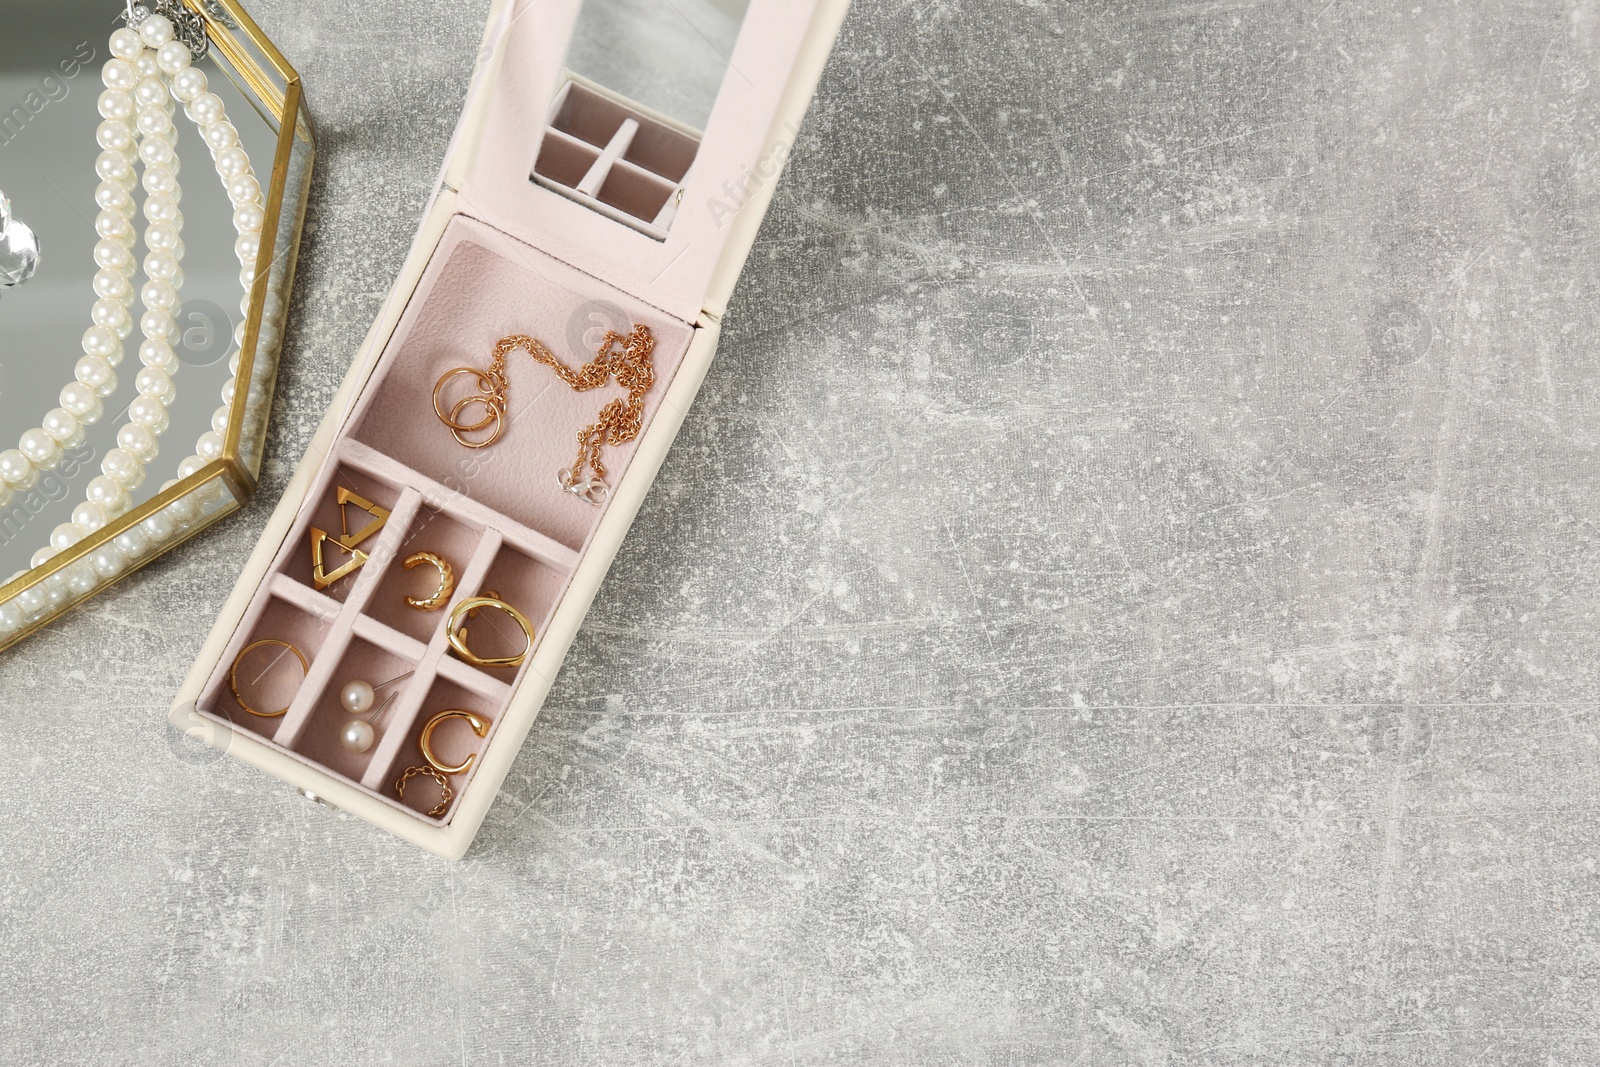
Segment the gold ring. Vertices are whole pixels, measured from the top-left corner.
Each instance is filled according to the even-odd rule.
[[[476,757],[476,753],[469,754],[465,761],[456,766],[449,766],[442,763],[432,750],[431,739],[432,732],[440,723],[453,718],[460,718],[467,721],[478,738],[486,737],[491,725],[488,720],[470,711],[452,709],[441,712],[428,721],[421,732],[419,740],[419,748],[430,766],[446,775],[466,773],[472,766]]]
[[[437,416],[451,431],[456,440],[465,447],[476,449],[488,447],[500,437],[504,428],[503,402],[495,395],[496,380],[487,373],[470,367],[459,367],[448,371],[437,381],[433,395],[433,404]],[[448,382],[462,373],[474,376],[482,393],[470,395],[455,403],[448,413],[444,410],[442,393]],[[486,414],[478,422],[468,423],[460,421],[461,413],[475,404],[482,405]],[[487,439],[476,442],[468,440],[466,435],[487,430],[492,426],[493,430]]]
[[[453,798],[454,794],[446,776],[430,767],[413,767],[407,767],[394,786],[398,795],[403,801],[405,785],[411,778],[421,775],[431,778],[441,786],[442,796],[438,803],[425,814],[430,817],[437,817],[444,814]]]
[[[520,666],[530,651],[535,637],[533,625],[520,611],[502,600],[489,596],[477,596],[462,601],[451,612],[447,626],[449,645],[462,659],[475,666],[490,668],[511,668]],[[468,633],[465,621],[481,608],[495,608],[507,614],[519,625],[525,636],[525,648],[515,656],[499,657],[481,657],[473,653],[467,645]]]
[[[267,712],[259,711],[249,706],[240,693],[237,680],[237,670],[244,657],[257,648],[271,645],[280,646],[292,652],[299,661],[302,668],[303,678],[310,668],[305,656],[294,646],[287,642],[275,639],[263,639],[246,646],[236,657],[229,674],[229,688],[235,700],[244,711],[256,716],[266,718],[282,716],[288,711],[289,705],[276,711]]]
[[[431,552],[417,552],[405,558],[402,566],[408,570],[424,565],[431,565],[439,571],[439,586],[434,594],[426,598],[405,597],[406,603],[413,608],[423,611],[433,611],[441,609],[448,601],[455,588],[455,579],[451,565],[439,555]]]

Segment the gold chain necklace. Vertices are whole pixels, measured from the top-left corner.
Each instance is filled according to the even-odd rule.
[[[510,385],[507,373],[507,357],[513,350],[524,349],[534,361],[549,367],[576,393],[595,389],[614,378],[628,393],[605,404],[594,422],[577,433],[578,453],[571,467],[557,472],[561,488],[594,505],[603,504],[609,493],[601,450],[607,445],[623,444],[636,438],[643,427],[643,397],[654,384],[653,337],[647,326],[636,325],[628,336],[608,330],[593,360],[576,369],[567,366],[537,339],[524,335],[508,335],[495,345],[488,370],[465,367],[453,368],[439,379],[434,390],[434,411],[459,443],[468,448],[484,448],[496,442],[504,430]],[[446,413],[442,393],[449,380],[463,374],[474,376],[480,392],[459,400]],[[463,421],[463,416],[481,408],[483,417],[473,422]],[[585,465],[593,472],[591,478],[582,477]]]

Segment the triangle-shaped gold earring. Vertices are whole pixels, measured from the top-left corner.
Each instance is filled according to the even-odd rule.
[[[355,549],[349,549],[352,558],[330,573],[326,570],[323,557],[323,543],[330,541],[342,548],[346,547],[339,539],[330,537],[327,533],[313,526],[310,533],[312,549],[313,570],[312,581],[315,589],[321,591],[363,566],[369,559],[367,554]]]
[[[339,545],[349,551],[354,551],[357,546],[377,533],[383,528],[390,516],[390,511],[376,505],[350,490],[340,486],[337,490],[337,503],[340,514],[342,536],[336,539]],[[350,503],[375,517],[355,535],[350,534],[346,521],[345,508]]]

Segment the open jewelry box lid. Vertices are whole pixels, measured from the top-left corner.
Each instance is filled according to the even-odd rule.
[[[457,208],[683,320],[724,311],[848,6],[848,0],[750,0],[697,149],[691,143],[699,132],[602,89],[567,70],[567,56],[583,0],[501,0],[490,28],[463,118],[440,181],[459,194]],[[561,131],[562,117],[580,103],[576,93],[602,110],[619,102],[650,129],[657,145],[673,141],[681,165],[686,143],[693,159],[681,174],[670,162],[655,174],[618,159],[617,138],[608,146],[604,127],[587,142]],[[603,201],[628,205],[641,217],[632,221]],[[584,172],[590,177],[589,196],[561,185],[582,186]],[[595,175],[610,163],[614,173],[597,186]]]

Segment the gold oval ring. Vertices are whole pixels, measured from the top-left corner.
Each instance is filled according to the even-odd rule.
[[[454,709],[441,712],[430,719],[421,732],[419,740],[419,747],[429,765],[446,775],[466,773],[475,761],[476,753],[470,753],[463,762],[456,766],[449,766],[440,761],[433,751],[431,741],[432,734],[435,728],[444,721],[454,718],[464,719],[470,724],[473,731],[479,738],[486,737],[491,725],[488,720],[470,711]]]
[[[448,601],[455,588],[455,579],[451,565],[438,554],[430,552],[416,552],[404,559],[403,567],[408,570],[425,565],[431,565],[439,571],[439,586],[434,594],[425,598],[405,597],[406,603],[413,608],[423,611],[433,611],[441,609]]]
[[[534,626],[519,610],[496,597],[480,595],[463,600],[451,612],[447,625],[448,640],[451,647],[464,661],[476,666],[490,668],[511,668],[520,666],[530,651],[535,638]],[[510,616],[523,631],[526,643],[524,649],[514,656],[500,657],[481,657],[472,652],[467,643],[469,633],[465,624],[469,616],[484,608],[495,608]]]
[[[239,690],[237,679],[237,672],[240,664],[247,655],[256,648],[272,645],[280,646],[292,652],[299,661],[302,668],[303,677],[308,673],[309,665],[303,653],[290,643],[275,639],[263,639],[246,646],[236,657],[229,674],[229,688],[235,700],[246,712],[259,717],[268,718],[282,716],[288,711],[289,705],[277,711],[265,712],[254,709],[245,701]]]

